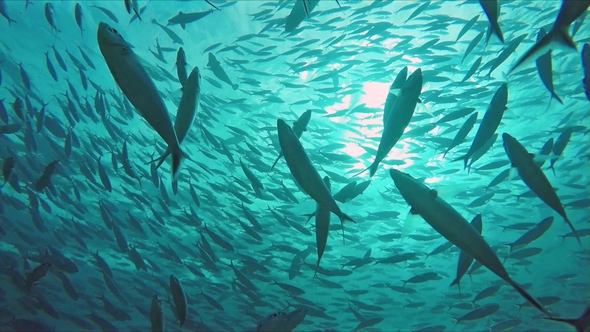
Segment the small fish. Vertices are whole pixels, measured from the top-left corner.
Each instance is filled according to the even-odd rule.
[[[232,90],[236,90],[238,89],[238,85],[233,83],[223,68],[222,68],[220,63],[213,54],[213,53],[210,52],[208,56],[208,61],[207,66],[212,70],[214,75],[220,80],[229,85],[234,89]]]
[[[173,275],[170,275],[170,289],[173,297],[174,303],[176,310],[178,320],[179,318],[180,327],[182,327],[186,320],[187,314],[187,302],[186,295],[179,280]]]
[[[26,287],[30,290],[41,278],[45,277],[46,274],[52,266],[51,264],[47,263],[42,263],[33,269],[33,270],[26,278]]]
[[[82,36],[83,34],[83,22],[82,9],[80,4],[78,3],[76,3],[75,8],[75,18],[76,22],[80,29]]]

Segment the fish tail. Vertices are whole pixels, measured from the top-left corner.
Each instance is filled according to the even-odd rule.
[[[549,317],[551,317],[551,314],[525,290],[519,285],[515,282],[511,280],[508,280],[508,281],[514,289],[518,291],[523,297],[540,311]]]
[[[369,171],[370,177],[374,176],[378,169],[379,163],[376,159],[369,167],[368,169]]]
[[[182,162],[186,157],[185,153],[178,147],[176,150],[171,152],[172,157],[171,176],[173,181],[176,180],[181,166]]]
[[[355,177],[359,175],[362,174],[367,171],[373,167],[373,163],[372,165],[355,174],[352,176]]]
[[[561,104],[564,105],[563,100],[553,91],[551,91],[551,93],[552,97],[556,100]]]
[[[568,324],[574,327],[575,327],[576,331],[583,332],[584,328],[584,326],[582,326],[578,319],[567,319],[559,318],[545,317],[541,317],[541,318],[554,321],[561,322]]]
[[[356,221],[346,214],[342,213],[342,215],[340,217],[341,222],[343,223],[345,221],[349,221],[355,223],[356,223]]]
[[[558,29],[551,31],[551,33],[553,42],[555,42],[572,49],[577,51],[577,47],[574,42],[567,29]]]
[[[576,237],[576,238],[580,245],[581,245],[581,241],[579,237],[575,228],[571,222],[567,217],[568,216],[564,216],[564,219]]]

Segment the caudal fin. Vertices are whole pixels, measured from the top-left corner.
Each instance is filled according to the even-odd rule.
[[[551,314],[535,299],[519,285],[515,282],[511,280],[507,281],[510,283],[513,288],[519,292],[521,296],[522,296],[530,303],[540,311],[549,317],[551,317]]]
[[[272,171],[278,162],[283,156],[283,152],[281,151],[278,157],[276,158],[269,171]]]
[[[175,151],[170,152],[172,156],[171,173],[172,181],[176,181],[182,162],[185,158],[186,157],[183,151],[179,148]]]
[[[582,325],[578,319],[566,319],[558,318],[546,317],[542,317],[543,319],[550,320],[554,321],[561,322],[568,324],[574,327],[575,327],[576,331],[579,332],[583,332],[585,327]]]

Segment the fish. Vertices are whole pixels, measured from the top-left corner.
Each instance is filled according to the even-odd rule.
[[[368,170],[371,178],[376,173],[380,163],[389,153],[402,136],[413,115],[416,106],[422,89],[422,72],[419,67],[405,82],[399,96],[396,99],[386,123],[383,132],[375,158],[372,164],[362,171],[355,175],[361,174]]]
[[[81,5],[78,3],[76,3],[74,10],[75,20],[80,29],[81,33],[82,37],[83,35],[83,18]]]
[[[547,310],[510,277],[496,254],[489,245],[471,224],[466,220],[450,205],[440,197],[436,191],[431,189],[408,174],[395,169],[390,169],[389,173],[401,195],[411,208],[410,214],[419,215],[436,231],[460,249],[464,251],[514,288],[522,296],[544,314],[551,317]]]
[[[503,83],[498,89],[494,95],[488,107],[480,124],[475,137],[467,153],[462,157],[452,160],[455,161],[464,160],[464,169],[466,169],[470,159],[477,151],[481,149],[494,134],[498,127],[502,119],[504,113],[507,108],[506,106],[508,99],[508,93],[507,84]]]
[[[590,0],[573,1],[567,0],[562,0],[560,8],[556,19],[550,31],[539,40],[520,57],[512,66],[507,73],[508,76],[517,69],[522,67],[527,63],[543,55],[550,49],[560,46],[577,51],[577,47],[574,42],[568,31],[568,27],[579,17],[586,12],[590,4]]]
[[[186,320],[187,314],[187,298],[182,286],[180,282],[174,275],[170,275],[170,290],[172,294],[176,311],[177,317],[179,321],[181,327],[183,326]]]
[[[183,30],[186,28],[186,25],[197,21],[205,17],[214,11],[212,8],[207,11],[199,12],[195,12],[185,13],[179,10],[178,14],[168,20],[167,26],[179,24]]]
[[[5,0],[0,0],[0,15],[1,15],[5,18],[6,18],[9,25],[10,27],[12,23],[18,23],[18,22],[11,18],[8,13],[6,9],[6,4]]]
[[[104,22],[99,22],[97,37],[100,50],[115,81],[138,112],[163,139],[168,145],[172,159],[171,175],[172,181],[176,180],[183,160],[186,156],[182,150],[175,130],[173,126],[166,107],[154,83],[129,45],[117,31]]]
[[[590,304],[585,310],[578,318],[572,319],[568,319],[552,317],[542,317],[543,319],[550,320],[558,322],[562,322],[572,326],[576,329],[577,332],[582,332],[587,331],[590,326]]]
[[[316,203],[325,207],[333,213],[337,215],[343,225],[345,221],[350,221],[356,223],[356,221],[349,216],[343,213],[333,197],[306,153],[297,136],[288,124],[283,119],[277,119],[277,129],[281,148],[284,154],[285,160],[291,173],[303,192],[310,196]]]
[[[580,238],[577,235],[575,228],[567,216],[566,212],[560,200],[548,179],[541,169],[536,163],[533,157],[519,141],[508,133],[502,135],[504,148],[513,168],[517,170],[520,177],[530,190],[546,204],[561,216],[576,236],[577,240],[581,244]]]
[[[319,0],[299,0],[295,2],[293,7],[290,13],[287,17],[285,21],[285,32],[290,33],[294,31],[299,25],[305,17],[308,17],[319,2]]]
[[[208,61],[207,65],[213,72],[216,77],[220,80],[229,85],[234,89],[232,90],[236,90],[238,89],[238,85],[233,83],[223,68],[222,68],[220,63],[213,54],[211,51],[208,55]]]
[[[165,329],[165,324],[164,311],[162,307],[162,302],[158,295],[154,295],[151,302],[150,319],[152,330],[154,332],[163,332]]]

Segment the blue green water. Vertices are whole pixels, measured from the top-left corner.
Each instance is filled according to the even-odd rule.
[[[551,55],[553,87],[563,104],[552,98],[540,78],[535,61],[508,75],[512,65],[535,43],[540,28],[550,29],[561,6],[559,1],[518,1],[502,3],[499,19],[505,43],[494,35],[485,43],[489,22],[478,2],[343,1],[309,2],[309,18],[304,14],[302,1],[211,1],[220,11],[204,1],[138,1],[140,19],[120,1],[78,2],[82,20],[76,21],[76,2],[1,1],[0,8],[13,22],[0,17],[0,91],[2,132],[0,154],[4,165],[0,215],[0,330],[150,330],[150,308],[155,294],[162,301],[166,330],[251,331],[270,314],[305,309],[306,315],[294,331],[427,331],[534,331],[567,331],[573,327],[548,320],[505,282],[484,267],[467,272],[459,287],[450,285],[455,278],[460,251],[411,210],[389,175],[389,168],[399,169],[431,187],[469,222],[478,214],[482,217],[484,239],[493,248],[511,276],[556,317],[576,318],[584,312],[590,297],[589,101],[584,92],[581,50],[590,40],[590,23],[585,15],[569,27],[579,50],[555,48]],[[157,171],[149,161],[166,151],[166,144],[132,107],[116,84],[97,43],[98,22],[106,22],[128,42],[155,83],[173,121],[183,92],[177,76],[176,54],[180,46],[185,50],[188,73],[197,66],[201,75],[200,104],[191,130],[181,146],[187,155],[173,190],[168,159]],[[284,158],[269,172],[280,150],[276,124],[279,118],[291,124],[308,109],[312,116],[300,141],[320,176],[328,176],[339,207],[357,223],[344,223],[344,238],[338,218],[333,214],[326,248],[315,279],[317,256],[315,217],[306,223],[317,204],[295,184]],[[373,162],[384,128],[384,106],[391,84],[405,66],[409,75],[421,69],[423,82],[419,100],[406,130],[372,177],[361,171]],[[513,171],[502,143],[503,132],[514,136],[530,153],[537,154],[549,139],[567,143],[561,152],[537,159],[581,238],[579,244],[564,219],[540,200]],[[507,107],[488,151],[466,169],[458,159],[467,152],[494,94],[505,83],[509,86]],[[169,283],[170,274],[178,277],[188,300],[188,317],[180,329]],[[509,245],[544,219],[553,217],[552,226],[536,240],[509,253]],[[476,112],[478,119],[464,141],[444,154],[459,128]],[[181,11],[207,13],[184,28],[168,22]],[[208,53],[216,57],[232,83],[224,82],[208,67]],[[36,188],[45,166],[59,160],[47,188]],[[33,285],[26,282],[42,264],[51,264],[50,270]],[[495,63],[502,51],[519,39],[523,40],[503,63]],[[286,17],[299,14],[303,21],[292,31],[285,31]],[[353,181],[367,186],[348,197],[340,190]],[[133,172],[124,169],[124,143]],[[466,57],[467,46],[482,33],[482,37]],[[479,310],[492,310],[480,317],[464,317]],[[99,252],[113,277],[93,254]],[[263,186],[245,176],[246,167]],[[473,25],[458,38],[462,28],[473,19]],[[395,264],[383,259],[402,254]],[[169,34],[154,21],[171,30],[180,40]],[[53,28],[46,12],[51,4]],[[477,298],[495,285],[488,297]],[[471,67],[478,69],[464,80]],[[498,183],[490,183],[504,171]]]

